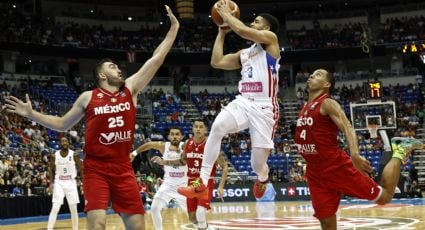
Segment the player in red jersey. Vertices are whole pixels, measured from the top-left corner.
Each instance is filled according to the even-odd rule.
[[[198,118],[193,120],[193,129],[194,136],[186,141],[184,147],[184,153],[182,153],[180,159],[170,160],[161,160],[161,158],[157,157],[153,161],[161,165],[177,167],[183,165],[187,165],[187,170],[188,184],[198,183],[198,179],[200,175],[203,158],[204,154],[204,150],[207,138],[206,136],[207,128],[204,121]],[[214,177],[216,173],[216,165],[220,165],[222,172],[220,183],[217,189],[218,198],[222,198],[224,193],[224,187],[227,177],[228,167],[223,155],[220,154],[214,165],[208,181],[208,192],[206,197],[188,198],[186,203],[190,221],[197,225],[198,229],[207,229],[206,212],[210,207],[210,202],[213,197],[213,192],[215,183],[214,181]],[[134,156],[143,150],[138,149]]]
[[[102,60],[96,67],[96,77],[98,81],[98,88],[82,93],[75,102],[72,108],[62,117],[47,115],[33,110],[28,94],[25,103],[17,98],[12,96],[6,99],[8,112],[12,112],[31,119],[48,128],[60,131],[68,130],[85,116],[86,120],[85,143],[84,151],[86,155],[84,162],[84,175],[83,179],[88,229],[106,229],[106,211],[110,200],[115,211],[121,214],[126,229],[145,229],[144,218],[144,211],[139,194],[135,176],[131,164],[129,156],[133,142],[135,123],[137,96],[140,91],[148,84],[164,61],[167,54],[171,48],[177,35],[179,23],[168,6],[165,7],[171,22],[171,26],[165,38],[154,52],[152,57],[134,74],[125,80],[119,67],[110,60]]]
[[[207,229],[206,212],[210,207],[210,202],[213,197],[214,181],[214,177],[216,173],[216,165],[220,166],[222,170],[221,180],[217,190],[218,198],[222,198],[224,193],[223,190],[227,177],[228,167],[223,155],[220,155],[216,161],[211,172],[208,182],[208,200],[197,198],[187,198],[187,207],[190,221],[197,225],[198,229]],[[204,150],[207,138],[206,136],[207,128],[204,121],[201,119],[195,119],[193,122],[193,130],[194,136],[186,141],[185,146],[184,153],[181,158],[187,162],[188,172],[187,174],[188,178],[188,184],[195,183],[197,178],[199,178],[204,154]]]
[[[329,96],[335,86],[335,81],[332,75],[324,69],[318,69],[312,73],[307,81],[309,96],[308,101],[301,110],[298,118],[295,139],[298,150],[307,162],[306,175],[313,205],[315,212],[314,216],[320,220],[322,229],[337,229],[336,215],[341,195],[343,194],[372,201],[381,204],[389,203],[393,196],[400,174],[400,168],[407,155],[414,149],[423,148],[423,144],[414,139],[392,138],[393,157],[385,167],[382,176],[381,187],[367,175],[373,171],[369,161],[360,155],[355,132],[340,105]],[[338,147],[337,134],[340,129],[347,139],[351,157]]]

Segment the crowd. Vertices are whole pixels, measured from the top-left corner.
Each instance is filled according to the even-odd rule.
[[[63,23],[57,22],[53,18],[43,19],[35,15],[24,13],[7,5],[0,5],[0,29],[5,32],[0,35],[0,42],[6,42],[58,46],[67,46],[81,48],[91,48],[133,50],[152,52],[157,45],[165,26],[151,27],[143,26],[137,31],[125,31],[119,27],[115,27],[111,30],[107,30],[101,25],[92,26],[70,22]],[[322,25],[315,19],[314,28],[310,29],[302,27],[297,30],[281,31],[288,45],[296,49],[341,48],[356,47],[372,38],[370,29],[367,24],[349,22],[332,26],[326,24]],[[372,39],[377,43],[382,43],[424,40],[424,16],[416,17],[390,18],[377,29],[379,36]],[[212,23],[197,19],[191,23],[183,24],[174,46],[178,50],[189,53],[210,52],[217,29]],[[230,35],[225,47],[229,52],[238,50],[246,46],[246,42],[237,36]],[[66,14],[70,16],[76,15],[71,11]],[[88,18],[96,16],[93,12]]]

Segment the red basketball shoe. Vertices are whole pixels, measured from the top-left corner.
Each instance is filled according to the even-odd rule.
[[[206,187],[203,183],[201,178],[197,178],[196,180],[189,182],[191,183],[189,186],[185,187],[179,187],[177,190],[180,194],[187,197],[188,198],[197,198],[201,200],[207,200],[209,199],[208,192],[208,187]]]
[[[259,199],[263,197],[266,190],[267,184],[269,181],[267,180],[263,182],[260,182],[257,178],[257,180],[254,185],[253,190],[253,191],[255,198]]]

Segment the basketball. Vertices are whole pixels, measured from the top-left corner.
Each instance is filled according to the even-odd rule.
[[[218,26],[224,28],[228,26],[225,24],[223,24],[223,20],[219,14],[216,9],[216,7],[217,1],[213,6],[211,10],[211,17],[214,23]],[[233,12],[233,16],[234,16],[239,19],[240,17],[240,10],[237,4],[233,1],[229,0],[229,5],[232,12]]]

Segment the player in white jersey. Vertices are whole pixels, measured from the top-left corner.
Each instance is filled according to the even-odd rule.
[[[220,151],[221,141],[224,135],[240,131],[249,128],[252,143],[251,158],[252,169],[257,174],[258,179],[254,186],[254,194],[256,198],[261,198],[264,194],[268,180],[269,169],[267,163],[268,156],[274,147],[273,138],[279,116],[279,108],[277,100],[278,78],[280,51],[278,40],[276,33],[279,26],[278,20],[270,14],[259,14],[254,20],[249,27],[232,15],[229,5],[228,0],[221,0],[216,5],[216,10],[231,29],[220,28],[213,47],[211,62],[212,67],[225,70],[241,69],[242,78],[239,83],[239,95],[220,112],[213,123],[206,145],[201,170],[201,179],[203,183],[196,183],[190,186],[177,190],[182,194],[188,197],[207,197],[207,184],[211,171]],[[223,46],[226,35],[232,29],[237,35],[254,43],[251,47],[234,53],[223,55]]]
[[[67,138],[63,137],[60,140],[60,145],[61,149],[55,152],[54,156],[51,157],[49,171],[51,181],[50,186],[53,187],[52,208],[49,216],[47,229],[52,230],[55,224],[57,216],[65,196],[67,200],[71,214],[72,225],[74,230],[78,229],[78,216],[77,205],[79,202],[79,198],[76,179],[77,174],[76,165],[80,174],[82,177],[82,162],[78,156],[74,155],[74,151],[69,149],[69,142]]]
[[[151,149],[156,149],[162,154],[162,158],[158,156],[151,157],[152,162],[157,163],[164,166],[164,176],[163,181],[152,201],[151,212],[152,219],[156,230],[162,230],[162,221],[161,210],[168,205],[171,200],[175,199],[180,208],[186,211],[186,198],[177,192],[177,187],[184,186],[187,184],[187,167],[185,162],[179,164],[184,143],[182,142],[183,136],[180,128],[174,127],[170,128],[168,138],[169,142],[154,141],[143,144],[129,155],[132,159],[138,154]]]

